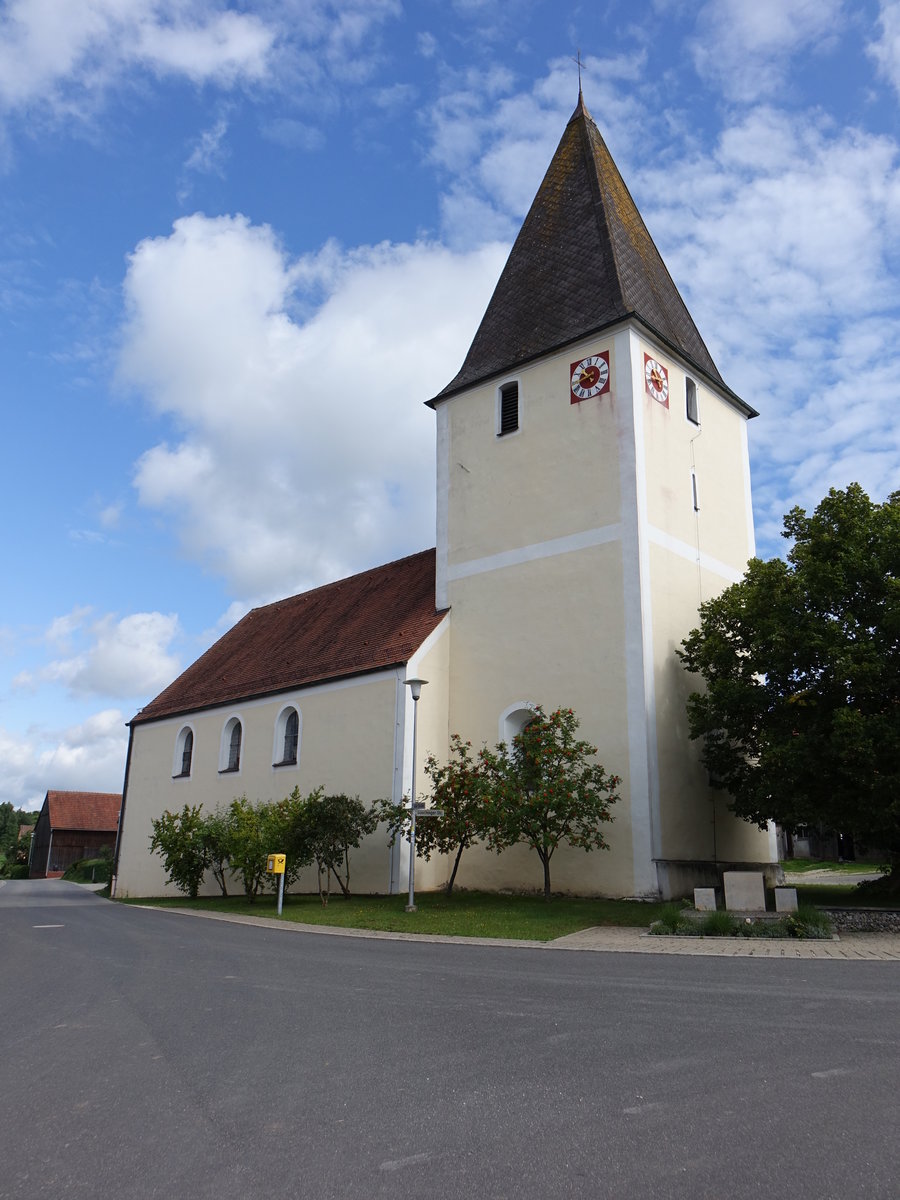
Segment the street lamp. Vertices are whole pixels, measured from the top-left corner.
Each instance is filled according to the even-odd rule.
[[[409,887],[408,902],[405,911],[410,912],[416,912],[414,892],[416,816],[416,792],[415,787],[416,765],[417,729],[417,706],[421,693],[422,688],[428,681],[418,678],[411,678],[404,681],[410,689],[414,707],[413,728],[410,825],[409,874]]]

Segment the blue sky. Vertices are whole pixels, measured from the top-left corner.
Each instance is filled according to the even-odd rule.
[[[898,485],[900,342],[900,0],[612,0],[591,5],[560,0],[244,0],[0,0],[0,384],[5,422],[0,463],[5,549],[0,614],[0,800],[36,807],[47,788],[121,789],[128,718],[250,607],[433,544],[433,414],[422,405],[457,372],[521,220],[577,99],[576,48],[582,50],[585,97],[727,383],[762,413],[750,426],[758,549],[778,554],[782,513],[856,479],[879,501]]]

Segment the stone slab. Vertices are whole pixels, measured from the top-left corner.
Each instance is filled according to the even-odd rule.
[[[698,887],[694,889],[694,906],[696,911],[703,912],[716,911],[716,893],[715,888],[707,887]]]
[[[794,912],[798,911],[798,902],[797,889],[794,887],[775,887],[775,903],[777,912]]]
[[[765,912],[764,874],[760,872],[726,871],[723,876],[726,906],[727,910],[746,912]]]

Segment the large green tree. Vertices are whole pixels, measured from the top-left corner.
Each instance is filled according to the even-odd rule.
[[[692,738],[703,738],[703,758],[714,785],[728,790],[735,813],[762,826],[771,817],[789,828],[813,823],[853,833],[860,841],[888,851],[896,871],[900,853],[900,493],[895,493],[883,504],[874,503],[857,483],[843,491],[832,489],[811,515],[796,507],[785,518],[783,536],[793,542],[785,560],[751,560],[743,580],[700,607],[700,625],[684,642],[680,657],[688,670],[702,676],[706,689],[690,696],[688,711]]]

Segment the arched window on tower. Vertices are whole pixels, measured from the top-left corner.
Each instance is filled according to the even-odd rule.
[[[536,705],[528,701],[519,701],[509,706],[501,715],[499,725],[499,736],[501,741],[511,748],[515,737],[525,729],[535,718]]]

